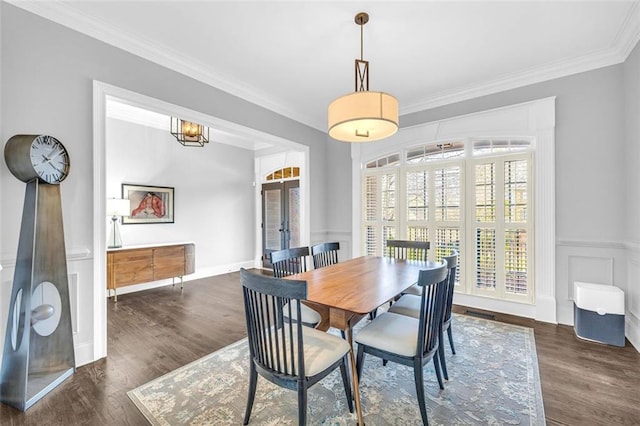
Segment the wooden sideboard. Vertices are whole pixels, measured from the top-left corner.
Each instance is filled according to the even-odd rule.
[[[110,296],[113,289],[114,301],[117,301],[117,289],[125,286],[170,278],[180,277],[181,289],[183,285],[183,276],[195,272],[195,243],[174,243],[169,244],[126,247],[107,250],[107,290]]]

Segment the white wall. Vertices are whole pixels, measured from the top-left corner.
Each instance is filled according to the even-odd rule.
[[[76,285],[72,299],[76,296],[78,312],[74,315],[77,332],[74,336],[77,363],[82,364],[95,359],[93,313],[93,258],[102,254],[93,252],[93,166],[92,137],[93,81],[96,80],[211,116],[308,146],[310,162],[310,192],[314,194],[310,201],[310,231],[325,229],[326,193],[323,176],[326,171],[326,137],[323,133],[180,74],[0,1],[0,28],[2,44],[0,68],[2,90],[0,139],[3,143],[14,134],[50,134],[60,139],[70,152],[71,164],[70,175],[61,185],[69,274]],[[2,160],[0,167],[2,202],[0,208],[0,262],[5,268],[0,274],[0,339],[4,340],[9,293],[11,288],[25,185],[12,176]],[[203,181],[201,185],[213,191],[213,184]],[[179,191],[176,196],[185,196],[187,192]]]
[[[253,266],[253,249],[256,237],[253,229],[255,205],[253,179],[253,151],[213,142],[201,147],[184,147],[167,131],[110,118],[107,122],[106,190],[108,198],[121,198],[121,183],[174,187],[174,224],[127,224],[120,227],[124,246],[128,245],[188,241],[194,242],[196,247],[196,274],[184,278],[191,279],[239,269],[238,265]],[[123,288],[120,294],[137,287]]]

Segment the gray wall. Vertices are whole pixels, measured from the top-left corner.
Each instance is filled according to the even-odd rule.
[[[93,326],[92,322],[93,276],[92,258],[103,254],[93,252],[93,160],[92,146],[93,80],[97,80],[300,143],[310,147],[310,188],[311,192],[310,227],[312,232],[326,230],[326,192],[324,175],[326,171],[326,137],[323,133],[156,64],[34,15],[0,1],[1,35],[1,117],[0,140],[4,142],[15,133],[46,133],[58,137],[69,150],[72,164],[70,174],[61,187],[66,240],[73,297],[79,302],[72,307],[80,323],[75,323],[76,353],[92,354]],[[15,259],[25,185],[10,175],[4,161],[0,161],[0,189],[2,196],[0,211],[0,263],[10,267],[0,272],[0,337],[3,341],[13,270],[10,264]]]
[[[627,278],[625,290],[628,315],[627,336],[632,336],[635,342],[640,342],[640,45],[636,46],[624,64],[624,106],[625,152],[625,177],[623,187],[625,191],[625,203],[623,209],[626,215],[625,225],[626,229],[627,273]],[[636,348],[640,349],[637,343]]]
[[[640,136],[640,48],[638,44],[628,58],[624,65],[624,123],[626,152],[625,157],[626,178],[623,183],[626,194],[626,234],[629,241],[640,244]]]
[[[401,127],[419,124],[552,96],[556,96],[556,230],[558,239],[609,241],[622,240],[625,235],[623,209],[614,209],[610,207],[623,205],[626,199],[624,192],[616,189],[625,178],[622,165],[624,157],[623,106],[623,89],[622,66],[616,65],[471,100],[408,115],[401,117]]]
[[[324,229],[324,190],[322,176],[325,171],[326,139],[323,133],[140,58],[9,5],[2,3],[2,121],[4,125],[0,132],[3,142],[16,133],[47,133],[57,136],[70,151],[72,162],[71,174],[62,186],[65,203],[76,207],[65,211],[65,222],[75,224],[67,233],[67,245],[91,246],[92,215],[88,213],[92,206],[92,80],[96,79],[117,86],[301,143],[310,146],[312,191],[316,194],[311,201],[311,229]],[[3,223],[3,252],[16,245],[17,231],[14,219],[22,208],[11,203],[3,203],[2,212],[6,219]],[[22,184],[10,176],[3,162],[1,170],[4,188],[11,197],[22,193]]]

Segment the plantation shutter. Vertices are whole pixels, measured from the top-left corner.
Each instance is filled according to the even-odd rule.
[[[531,231],[532,223],[528,196],[531,192],[530,165],[530,156],[520,154],[475,160],[473,170],[474,198],[473,203],[475,212],[471,229],[473,234],[475,254],[474,286],[473,293],[493,296],[510,300],[533,301],[533,295],[530,291],[531,276],[530,272],[531,256],[527,238]]]
[[[368,172],[363,177],[364,198],[363,203],[364,210],[363,233],[365,254],[381,256],[387,240],[397,238],[398,218],[397,211],[398,207],[397,200],[397,188],[398,174],[396,170]]]

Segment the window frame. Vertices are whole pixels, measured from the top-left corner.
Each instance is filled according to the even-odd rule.
[[[465,152],[460,156],[416,162],[407,162],[407,155],[420,147],[442,144],[442,140],[407,147],[388,155],[390,157],[400,154],[400,162],[389,166],[365,167],[373,161],[377,161],[384,156],[361,163],[361,225],[363,252],[366,252],[367,242],[366,226],[371,224],[365,221],[366,207],[366,180],[368,176],[381,176],[392,171],[396,178],[395,232],[396,238],[408,239],[410,226],[427,226],[428,240],[433,243],[428,255],[430,260],[438,260],[435,245],[437,228],[460,228],[459,250],[461,258],[461,271],[456,282],[456,292],[471,295],[534,305],[536,296],[535,265],[535,208],[534,201],[535,137],[501,137],[459,138],[453,142],[463,142]],[[475,165],[492,161],[501,165],[495,171],[496,181],[496,234],[495,248],[496,264],[496,291],[478,289],[476,285],[476,259],[475,216]],[[509,225],[504,223],[504,163],[515,160],[527,160],[527,221],[524,225],[520,224]],[[527,294],[523,295],[506,291],[504,239],[505,230],[525,228],[527,237]],[[460,166],[460,198],[461,208],[459,221],[435,221],[435,184],[434,180],[436,171],[452,166]],[[408,215],[409,210],[407,189],[409,173],[424,171],[429,172],[427,196],[429,201],[427,220],[409,220]],[[486,152],[474,154],[474,143],[479,140],[494,140],[528,140],[530,145],[525,149],[519,149],[512,152]],[[376,250],[376,255],[382,255],[384,245],[382,227],[380,223],[376,231],[381,238]]]

